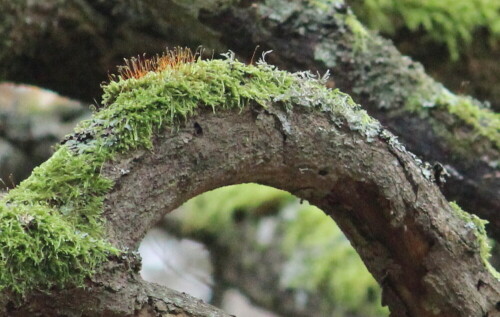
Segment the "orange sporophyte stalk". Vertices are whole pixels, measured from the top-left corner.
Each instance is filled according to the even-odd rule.
[[[143,77],[149,72],[159,72],[168,69],[176,69],[182,65],[195,62],[202,54],[202,50],[198,49],[194,52],[188,48],[176,47],[172,49],[168,49],[160,55],[158,54],[148,59],[145,54],[130,58],[131,59],[124,59],[126,65],[118,66],[118,76],[124,79],[136,78],[137,79]],[[116,78],[116,75],[111,75],[110,79]]]

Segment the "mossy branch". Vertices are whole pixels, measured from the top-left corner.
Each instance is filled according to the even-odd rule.
[[[396,51],[392,44],[367,31],[342,1],[319,0],[302,2],[276,1],[263,1],[250,5],[243,1],[190,1],[188,6],[185,1],[150,2],[134,1],[129,6],[118,2],[104,5],[83,1],[77,3],[55,0],[41,3],[24,1],[0,3],[0,10],[5,16],[0,25],[0,78],[8,80],[37,84],[80,99],[91,100],[99,95],[99,84],[123,57],[145,53],[155,54],[166,46],[188,45],[194,48],[203,45],[209,49],[225,51],[228,46],[249,60],[256,44],[265,49],[273,49],[272,62],[287,70],[310,69],[325,71],[332,68],[336,80],[330,82],[349,94],[375,117],[397,134],[405,145],[429,162],[441,162],[452,174],[443,190],[448,199],[456,201],[467,209],[490,221],[488,228],[497,240],[500,236],[500,221],[496,211],[500,209],[500,194],[498,131],[498,116],[471,99],[455,96],[425,74],[421,67]],[[109,41],[110,37],[121,41]],[[80,41],[67,40],[76,38]]]
[[[2,199],[0,209],[2,220],[0,281],[4,292],[19,292],[27,298],[24,305],[7,304],[14,294],[2,301],[4,312],[20,316],[30,311],[41,311],[51,316],[60,312],[98,316],[111,311],[118,316],[186,310],[193,301],[186,297],[173,308],[164,303],[174,299],[160,299],[158,291],[138,278],[138,261],[130,250],[135,250],[144,235],[164,214],[199,193],[226,185],[248,182],[265,184],[288,191],[318,206],[337,221],[383,289],[383,300],[397,316],[470,316],[494,311],[500,292],[500,284],[485,261],[482,246],[484,232],[473,231],[445,200],[425,167],[347,95],[324,87],[325,77],[319,79],[307,72],[291,73],[278,70],[261,59],[255,66],[238,63],[230,51],[224,60],[197,60],[127,78],[120,77],[104,87],[103,107],[62,143],[53,158],[37,169],[32,176]],[[477,292],[478,284],[488,285],[487,292]],[[470,234],[474,237],[465,243],[463,237]],[[198,304],[199,310],[212,309]]]

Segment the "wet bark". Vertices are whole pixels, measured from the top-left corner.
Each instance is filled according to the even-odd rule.
[[[459,117],[439,108],[416,112],[408,111],[406,106],[411,99],[421,96],[421,106],[426,104],[425,98],[442,92],[442,87],[427,76],[420,66],[398,53],[391,43],[375,35],[355,31],[346,21],[348,10],[345,6],[317,7],[309,2],[256,2],[240,1],[230,6],[224,1],[194,1],[188,5],[181,1],[143,2],[139,1],[118,2],[52,0],[41,3],[31,2],[0,2],[0,79],[36,84],[82,100],[92,100],[100,95],[99,84],[123,57],[136,54],[161,52],[165,46],[184,45],[193,47],[204,45],[208,50],[223,51],[230,48],[249,61],[256,45],[261,45],[262,50],[274,49],[269,61],[289,70],[307,69],[322,71],[333,69],[334,79],[331,84],[350,94],[372,114],[397,135],[410,150],[432,163],[441,162],[452,174],[443,190],[448,200],[455,200],[467,210],[490,221],[489,229],[494,238],[500,240],[500,178],[498,168],[499,151],[497,142],[482,136]],[[459,144],[461,139],[471,140],[464,146]]]

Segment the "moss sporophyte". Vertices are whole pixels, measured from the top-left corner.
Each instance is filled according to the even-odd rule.
[[[88,120],[82,122],[75,128],[75,132],[63,141],[49,160],[34,170],[32,175],[0,200],[0,290],[7,289],[19,294],[24,294],[33,289],[46,290],[54,286],[61,287],[68,284],[82,286],[85,278],[92,275],[109,256],[121,252],[104,237],[104,223],[101,215],[105,196],[113,187],[112,181],[103,177],[100,172],[103,165],[117,154],[140,148],[152,148],[152,134],[167,127],[173,128],[203,106],[213,110],[240,109],[251,101],[265,108],[272,102],[279,102],[289,109],[294,105],[330,112],[338,124],[344,124],[371,139],[381,132],[380,124],[354,103],[347,94],[324,88],[325,77],[319,78],[308,72],[290,74],[265,63],[264,56],[254,65],[245,65],[235,60],[232,51],[224,55],[224,60],[203,60],[188,50],[179,48],[152,59],[139,58],[131,59],[109,83],[103,86],[102,107]]]

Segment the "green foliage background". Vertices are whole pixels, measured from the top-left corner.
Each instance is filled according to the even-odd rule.
[[[461,51],[472,41],[475,30],[486,29],[489,33],[492,40],[500,38],[500,1],[496,0],[354,0],[350,2],[357,17],[370,28],[390,34],[394,34],[398,29],[405,27],[412,31],[423,31],[434,41],[446,44],[453,60],[458,59]]]
[[[280,251],[287,257],[279,283],[282,288],[297,291],[304,291],[315,296],[321,296],[325,305],[321,310],[333,316],[388,316],[388,310],[381,306],[381,293],[378,285],[366,268],[350,243],[330,217],[317,208],[305,202],[300,203],[298,199],[289,193],[269,187],[255,184],[244,184],[225,187],[199,195],[186,203],[178,215],[182,225],[182,230],[186,236],[201,236],[203,241],[208,236],[217,240],[219,244],[224,245],[233,241],[241,229],[234,219],[244,213],[245,220],[250,218],[256,228],[265,217],[275,217],[280,225],[276,238],[280,244]],[[256,248],[266,249],[266,245],[260,245]],[[265,216],[262,214],[266,208]]]

